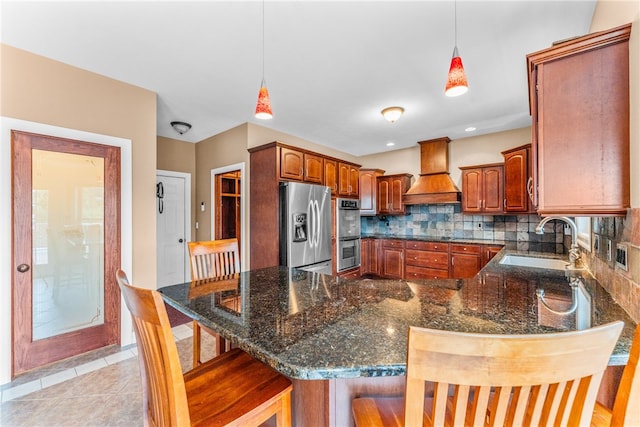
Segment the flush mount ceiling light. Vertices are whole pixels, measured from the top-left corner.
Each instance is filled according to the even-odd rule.
[[[174,130],[177,131],[180,135],[184,134],[190,130],[192,126],[188,123],[179,121],[173,121],[170,123]]]
[[[273,115],[272,116],[272,112],[270,100],[264,77],[264,66],[265,62],[264,45],[264,0],[263,0],[262,5],[262,79],[255,111],[255,117],[259,119],[271,119]]]
[[[403,113],[404,112],[404,108],[396,106],[394,107],[389,107],[382,110],[381,113],[385,119],[391,123],[393,123],[398,120]]]
[[[457,4],[454,0],[454,48],[445,91],[445,95],[451,97],[462,95],[468,91],[468,85],[461,58],[458,52],[457,41]]]

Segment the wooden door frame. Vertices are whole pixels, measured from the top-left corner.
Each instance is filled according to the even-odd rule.
[[[99,134],[6,117],[0,117],[0,386],[11,381],[12,328],[11,311],[11,283],[13,271],[11,260],[12,246],[11,234],[12,230],[11,217],[11,129],[71,139],[75,139],[120,147],[121,151],[121,260],[122,268],[128,272],[132,272],[133,261],[132,188],[132,140]],[[135,343],[131,317],[124,303],[121,303],[120,325],[121,323],[120,337],[122,347]]]
[[[240,182],[240,210],[241,232],[241,240],[240,244],[241,250],[240,258],[241,262],[241,271],[245,270],[249,264],[245,261],[249,259],[248,243],[246,209],[247,194],[246,190],[247,180],[247,176],[245,166],[245,162],[243,162],[217,168],[211,169],[209,182],[210,188],[210,201],[209,205],[211,206],[210,213],[210,239],[215,240],[215,220],[216,210],[214,204],[216,199],[215,188],[215,183],[216,175],[239,170],[241,175]]]
[[[191,241],[192,232],[191,190],[191,174],[187,173],[163,170],[158,169],[156,172],[156,181],[159,176],[165,176],[177,178],[183,178],[185,181],[185,207],[184,211],[185,219],[185,251],[187,251],[187,247],[186,242]],[[188,256],[185,256],[185,263],[184,268],[185,280],[189,280],[191,276],[190,264]],[[156,237],[156,243],[157,241],[157,235]]]

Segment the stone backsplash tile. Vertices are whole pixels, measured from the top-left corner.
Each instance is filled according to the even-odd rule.
[[[594,276],[611,295],[615,301],[623,307],[635,322],[640,322],[640,209],[636,208],[627,210],[627,217],[592,217],[592,252],[583,251],[583,258]],[[627,259],[628,271],[624,270],[615,264],[616,246],[619,242],[627,246]],[[608,256],[607,245],[610,241],[612,254],[610,260]],[[599,247],[594,247],[597,240]]]

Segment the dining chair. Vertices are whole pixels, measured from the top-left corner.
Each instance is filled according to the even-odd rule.
[[[202,241],[188,242],[188,249],[189,249],[192,280],[200,280],[230,275],[240,272],[238,241],[234,238],[209,241]],[[195,320],[193,322],[193,367],[198,366],[201,362],[201,331],[203,330],[215,338],[215,354],[218,355],[230,348],[230,344],[216,332]]]
[[[640,373],[637,373],[640,356],[640,325],[637,325],[629,354],[629,358],[627,363],[623,370],[621,380],[617,390],[612,410],[598,402],[595,405],[593,417],[591,423],[593,427],[605,427],[613,426],[617,427],[628,426],[640,426]]]
[[[405,394],[401,397],[357,397],[351,403],[356,426],[437,426],[452,425],[529,426],[552,425],[572,426],[585,425],[591,418],[600,381],[623,325],[620,321],[580,331],[529,335],[499,335],[453,332],[414,327],[409,327]],[[433,396],[425,396],[426,384],[433,388]]]
[[[132,316],[137,343],[143,395],[144,426],[172,427],[193,426],[257,426],[275,416],[277,427],[291,426],[291,397],[292,385],[289,379],[237,348],[224,353],[183,374],[176,344],[173,337],[171,327],[162,297],[157,291],[131,286],[124,272],[120,269],[116,275],[124,300]]]

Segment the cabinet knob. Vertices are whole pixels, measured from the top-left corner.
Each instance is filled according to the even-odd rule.
[[[419,259],[417,257],[417,256],[412,259],[416,260]]]

